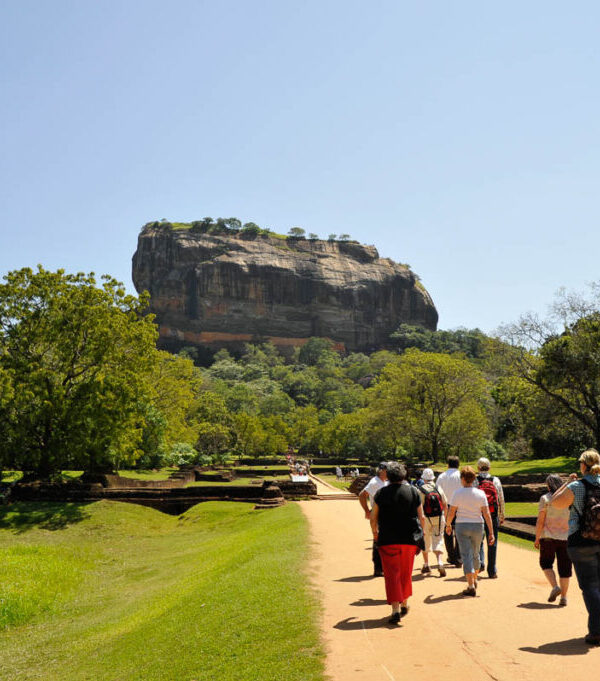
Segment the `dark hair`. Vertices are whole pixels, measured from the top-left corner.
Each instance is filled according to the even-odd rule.
[[[550,492],[553,493],[557,490],[562,486],[563,482],[562,478],[557,474],[551,474],[547,476],[547,477],[545,482]]]
[[[389,465],[385,462],[381,462],[378,466],[378,470],[387,470],[388,466]]]
[[[460,477],[464,480],[467,485],[471,485],[474,481],[476,477],[476,474],[472,467],[468,466],[464,466],[460,472]]]
[[[449,468],[453,468],[458,469],[459,467],[459,457],[457,456],[449,456],[447,459],[447,464]]]
[[[389,462],[387,469],[387,476],[390,483],[396,483],[404,481],[406,478],[407,473],[406,468],[403,464],[396,462]]]

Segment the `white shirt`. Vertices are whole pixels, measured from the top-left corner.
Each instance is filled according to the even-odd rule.
[[[462,487],[460,479],[460,471],[456,468],[450,468],[439,475],[436,482],[436,486],[443,492],[447,500],[451,499],[454,492]]]
[[[373,508],[374,498],[375,494],[382,488],[388,485],[388,480],[384,481],[378,476],[374,476],[364,488],[363,491],[365,491],[369,494],[371,505]]]
[[[454,493],[449,505],[457,507],[456,519],[456,523],[483,523],[483,516],[480,508],[488,506],[487,498],[484,492],[475,487],[462,487]]]

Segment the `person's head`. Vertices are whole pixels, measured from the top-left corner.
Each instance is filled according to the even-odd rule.
[[[447,464],[449,469],[458,469],[459,467],[459,457],[457,456],[449,456],[447,459]]]
[[[387,467],[387,478],[391,484],[403,482],[406,478],[407,474],[406,467],[402,464],[398,462],[390,462]]]
[[[422,478],[424,482],[430,482],[434,481],[435,477],[433,470],[431,468],[428,468],[424,469],[422,474]]]
[[[423,469],[419,468],[416,468],[414,472],[416,481],[417,480],[423,479],[422,478]]]
[[[378,466],[377,472],[377,476],[382,480],[384,481],[389,478],[388,477],[387,473],[388,469],[388,464],[385,462],[381,462]]]
[[[582,453],[578,460],[580,464],[582,474],[600,475],[600,455],[596,449],[590,448]]]
[[[465,466],[460,469],[460,475],[461,481],[464,486],[471,486],[476,478],[476,474],[471,466]]]
[[[562,478],[557,474],[549,474],[546,479],[546,484],[550,493],[553,493],[560,488],[563,483]]]
[[[489,472],[490,468],[490,460],[484,457],[482,457],[478,460],[477,464],[478,470],[481,472]]]

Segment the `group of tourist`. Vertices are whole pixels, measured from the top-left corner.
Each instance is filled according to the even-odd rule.
[[[484,545],[487,545],[487,574],[492,580],[498,577],[496,561],[497,555],[498,527],[505,521],[505,502],[501,481],[490,473],[490,461],[483,457],[477,462],[477,472],[470,466],[459,467],[458,457],[448,457],[448,469],[436,479],[432,469],[423,470],[417,484],[409,484],[405,465],[396,462],[380,463],[376,474],[359,495],[359,501],[372,528],[374,576],[384,576],[387,601],[393,607],[389,623],[396,624],[409,610],[408,600],[412,594],[412,576],[415,556],[422,550],[423,558],[422,574],[430,574],[429,553],[433,554],[437,571],[442,578],[447,574],[442,557],[444,543],[450,564],[462,567],[467,584],[461,595],[472,598],[478,594],[478,577],[485,569]],[[566,607],[570,575],[574,567],[588,613],[588,632],[584,642],[600,646],[600,456],[596,450],[588,449],[579,458],[581,478],[574,472],[564,484],[559,474],[549,475],[546,480],[548,492],[540,498],[534,545],[540,550],[539,563],[551,587],[548,602],[554,602],[560,597],[559,606]],[[557,560],[558,581],[552,567]]]

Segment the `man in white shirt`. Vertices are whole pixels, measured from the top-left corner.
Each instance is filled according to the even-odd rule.
[[[387,475],[387,464],[383,462],[378,465],[377,473],[367,484],[359,494],[359,502],[365,513],[365,518],[370,521],[371,511],[373,507],[375,494],[383,487],[388,486]],[[376,542],[374,540],[372,551],[372,558],[374,566],[374,576],[383,576],[383,571],[380,556]],[[370,501],[370,509],[369,507],[368,500]]]
[[[437,486],[444,494],[449,504],[454,492],[461,487],[459,467],[459,458],[456,456],[451,456],[447,458],[448,469],[439,475],[436,482]],[[453,531],[450,535],[444,532],[444,539],[449,563],[458,566],[462,565],[459,548],[454,529],[454,522],[453,525]]]

